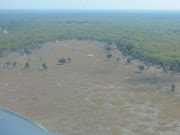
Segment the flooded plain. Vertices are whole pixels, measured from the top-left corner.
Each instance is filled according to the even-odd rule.
[[[66,41],[58,41],[45,44],[41,49],[35,51],[31,54],[32,58],[29,62],[31,67],[24,70],[24,64],[29,60],[19,54],[12,54],[7,57],[0,59],[0,107],[6,109],[17,112],[35,121],[51,131],[63,135],[153,135],[157,134],[168,135],[176,135],[180,134],[180,75],[172,75],[169,73],[163,73],[163,71],[154,67],[146,68],[141,74],[137,68],[140,63],[136,59],[127,65],[126,58],[122,56],[120,52],[114,47],[110,61],[106,58],[107,53],[104,48],[105,44],[93,41],[83,41],[70,40]],[[61,66],[57,60],[63,57],[67,58],[71,57],[72,61]],[[16,61],[17,65],[14,69],[11,65],[7,68],[5,64],[8,61],[12,62]],[[41,67],[42,63],[46,63],[48,67],[48,71],[43,71]],[[176,86],[175,91],[171,93],[171,85],[173,82]],[[153,83],[157,77],[157,83]],[[153,71],[156,70],[156,77]],[[121,60],[117,63],[117,58]]]

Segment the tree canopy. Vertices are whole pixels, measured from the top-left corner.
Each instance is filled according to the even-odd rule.
[[[62,64],[66,63],[66,59],[64,58],[62,58],[57,61]]]
[[[130,56],[134,59],[138,59],[152,64],[157,64],[161,66],[164,71],[171,70],[180,71],[180,15],[172,12],[168,14],[162,13],[152,13],[144,15],[143,13],[133,12],[109,12],[108,15],[104,12],[84,13],[76,13],[72,16],[70,12],[65,12],[57,11],[50,14],[46,14],[45,12],[39,12],[35,14],[32,12],[22,11],[24,12],[10,11],[4,12],[0,11],[0,28],[1,26],[0,35],[0,56],[4,56],[4,52],[21,51],[19,50],[24,49],[26,54],[30,53],[33,49],[37,49],[41,47],[44,43],[51,41],[72,39],[83,40],[94,40],[107,43],[108,45],[115,44],[120,51],[122,51],[125,56]],[[7,31],[6,35],[3,31]]]

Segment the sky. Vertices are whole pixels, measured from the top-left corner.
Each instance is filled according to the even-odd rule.
[[[168,9],[172,9],[179,10],[180,8],[180,0],[0,0],[0,9],[164,9],[164,10]]]

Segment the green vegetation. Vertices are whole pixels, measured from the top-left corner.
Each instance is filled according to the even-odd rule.
[[[72,39],[85,40],[94,40],[107,43],[108,45],[115,44],[118,50],[122,51],[124,56],[132,56],[133,59],[138,59],[145,62],[149,63],[150,66],[156,64],[161,66],[165,72],[171,70],[180,71],[180,21],[179,12],[171,12],[167,14],[166,12],[144,12],[146,13],[136,12],[108,11],[87,11],[82,13],[78,11],[73,11],[73,17],[71,12],[67,11],[7,11],[6,12],[0,11],[1,20],[0,22],[0,26],[2,30],[0,32],[0,56],[3,56],[4,52],[21,51],[19,50],[24,49],[26,54],[30,53],[33,49],[37,49],[41,47],[44,43],[51,41]],[[6,29],[7,34],[2,33]]]
[[[155,76],[154,80],[155,79],[154,83],[157,83],[157,76],[155,68],[154,70]]]
[[[15,68],[17,63],[15,62],[13,62],[13,68]]]
[[[116,59],[119,63],[120,59],[119,58]]]
[[[133,58],[129,57],[127,59],[127,63],[130,63],[132,59]]]
[[[42,66],[43,70],[47,70],[48,68],[45,62],[43,65],[42,63]]]
[[[72,62],[71,61],[71,58],[69,56],[67,59],[68,63]]]
[[[30,64],[28,62],[26,63],[25,64],[25,68],[29,68]]]
[[[11,63],[12,62],[7,61],[9,62],[6,62],[7,68],[9,68],[9,67]]]
[[[113,55],[109,53],[109,54],[106,55],[106,57],[110,60],[112,56]]]
[[[144,65],[139,65],[138,67],[141,72],[144,70]]]
[[[63,65],[65,62],[66,64],[66,59],[64,58],[62,58],[57,61]]]
[[[112,50],[112,47],[106,47],[106,51],[109,52]]]
[[[172,91],[173,92],[176,86],[174,85],[176,84],[173,84],[171,85]]]

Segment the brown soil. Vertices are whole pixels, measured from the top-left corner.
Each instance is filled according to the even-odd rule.
[[[169,73],[163,73],[161,69],[157,69],[154,67],[146,68],[141,74],[137,67],[141,63],[133,60],[130,64],[126,64],[126,58],[122,56],[120,52],[116,50],[112,51],[113,56],[111,60],[107,62],[106,54],[104,50],[104,44],[93,41],[81,41],[71,40],[69,41],[60,41],[48,43],[40,49],[33,52],[31,61],[29,61],[30,65],[30,69],[23,69],[25,62],[28,62],[27,58],[18,54],[13,54],[0,60],[0,107],[17,112],[37,122],[45,127],[52,132],[56,132],[62,135],[132,135],[153,135],[151,134],[175,135],[180,134],[180,76],[176,75],[171,76]],[[62,65],[58,65],[58,59],[63,57],[71,57],[73,62]],[[8,61],[12,62],[16,61],[18,66],[14,67],[4,68],[4,64]],[[45,62],[48,67],[48,71],[42,71],[41,66]],[[172,83],[176,84],[175,92],[170,92]],[[153,83],[155,79],[154,68],[157,72],[157,83]],[[116,58],[121,58],[117,67],[116,65]],[[93,54],[93,56],[88,56],[88,54]]]

